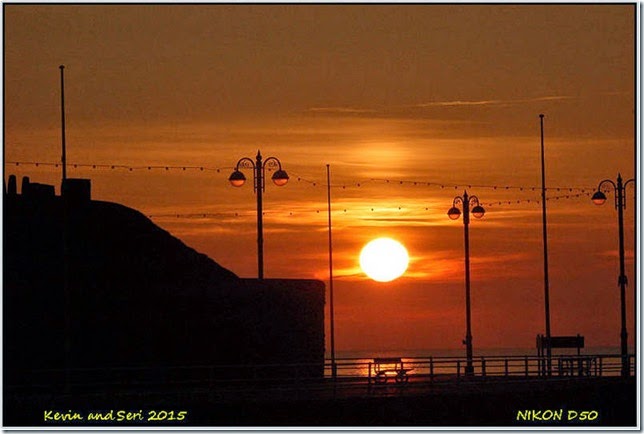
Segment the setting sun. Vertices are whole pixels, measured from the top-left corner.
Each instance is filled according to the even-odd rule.
[[[407,269],[409,258],[407,251],[403,245],[399,242],[389,238],[378,238],[365,245],[360,254],[360,266],[367,276],[376,281],[383,282],[389,282],[401,276]]]

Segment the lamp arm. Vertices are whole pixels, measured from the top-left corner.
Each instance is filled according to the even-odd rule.
[[[471,196],[469,200],[470,205],[479,206],[480,206],[479,200],[477,196]]]
[[[606,180],[603,180],[598,184],[597,191],[601,191],[601,188],[603,184],[608,183],[612,185],[615,191],[616,189],[617,191],[617,186],[613,181],[609,179],[604,179]]]
[[[282,170],[281,166],[281,162],[275,157],[269,157],[264,160],[264,161],[262,169],[265,170],[266,167],[268,162],[271,161],[275,161],[278,165],[278,170]]]
[[[255,164],[253,160],[247,157],[243,157],[236,163],[235,170],[239,170],[239,168],[240,164],[244,162],[248,162],[250,163],[252,168],[255,169]]]
[[[626,202],[627,198],[626,193],[626,188],[628,184],[632,182],[634,183],[635,181],[633,178],[626,181],[626,182],[622,184],[622,192],[623,207],[626,208]]]
[[[610,184],[613,188],[613,192],[615,193],[614,197],[615,205],[616,210],[618,207],[618,196],[617,191],[618,187],[617,186],[613,181],[609,179],[604,179],[606,180],[603,180],[598,184],[597,191],[601,191],[602,186],[605,184]]]
[[[456,206],[458,203],[463,204],[463,198],[460,196],[458,196],[454,198],[453,203],[453,207],[457,207]]]
[[[268,164],[268,163],[272,161],[277,163],[278,167],[278,170],[282,170],[281,166],[281,162],[275,157],[268,157],[263,161],[261,169],[262,181],[262,191],[264,191],[265,185],[265,180],[266,176],[265,171]]]

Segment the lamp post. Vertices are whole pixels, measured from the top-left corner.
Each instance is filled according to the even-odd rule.
[[[447,214],[450,219],[455,220],[459,218],[461,214],[461,210],[456,206],[460,203],[462,207],[464,230],[465,260],[465,278],[466,300],[466,336],[463,342],[466,346],[466,354],[467,362],[465,370],[465,375],[473,375],[474,371],[473,366],[471,323],[470,292],[470,273],[469,250],[469,238],[470,206],[474,206],[471,211],[475,218],[482,218],[485,212],[484,208],[480,205],[477,197],[473,196],[469,197],[466,190],[463,195],[455,197],[453,201],[453,206],[449,209]]]
[[[268,157],[262,163],[262,157],[259,149],[255,161],[250,158],[246,157],[241,158],[237,163],[234,170],[229,177],[229,182],[235,187],[240,187],[245,183],[246,179],[245,175],[240,171],[240,167],[252,168],[254,181],[253,187],[257,197],[257,233],[258,255],[258,278],[263,280],[263,223],[262,200],[262,195],[265,190],[265,167],[269,164],[277,165],[278,169],[273,173],[272,179],[276,186],[284,186],[288,181],[289,177],[286,171],[282,170],[280,161],[274,157]]]
[[[618,284],[620,287],[621,321],[621,334],[620,332],[622,365],[621,374],[625,377],[629,376],[630,372],[630,365],[628,355],[626,320],[625,289],[627,282],[627,278],[625,273],[624,256],[623,214],[623,210],[626,206],[626,200],[625,191],[626,187],[629,183],[634,182],[634,179],[630,179],[623,183],[622,182],[621,174],[618,173],[617,182],[615,184],[612,180],[606,179],[600,182],[596,191],[592,197],[592,201],[597,205],[603,205],[607,199],[605,194],[601,191],[603,186],[609,184],[613,187],[615,194],[615,206],[618,212],[619,250],[619,259],[620,273],[618,279]]]
[[[544,114],[540,114],[541,146],[541,185],[542,219],[544,270],[544,294],[545,316],[545,326],[546,352],[547,362],[544,368],[549,377],[552,371],[552,354],[551,337],[550,314],[549,289],[548,245],[547,228],[545,170],[544,141]]]

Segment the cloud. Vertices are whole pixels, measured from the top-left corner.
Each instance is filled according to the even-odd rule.
[[[421,108],[428,107],[444,107],[473,106],[504,106],[521,104],[548,101],[561,101],[575,99],[570,96],[544,96],[546,97],[541,97],[525,99],[505,100],[489,100],[467,101],[458,100],[450,101],[438,101],[425,103],[421,103],[407,106],[405,107],[417,107]]]
[[[488,106],[508,106],[549,101],[563,101],[576,99],[575,97],[569,96],[544,96],[542,97],[520,99],[490,100],[468,100],[434,101],[422,103],[390,106],[382,109],[359,108],[353,107],[316,107],[308,108],[305,112],[346,115],[360,115],[364,114],[385,115],[395,112],[401,109],[441,107],[465,107]]]
[[[373,113],[377,113],[379,111],[372,109],[363,109],[347,107],[315,107],[305,110],[309,112],[328,113],[351,114]]]
[[[619,258],[619,251],[617,250],[606,250],[597,254],[599,255],[597,256],[608,258]],[[626,260],[630,260],[634,259],[634,251],[631,249],[625,249],[624,252],[624,256]]]
[[[599,95],[606,96],[628,96],[632,95],[632,92],[630,91],[609,91],[605,92],[600,92]]]

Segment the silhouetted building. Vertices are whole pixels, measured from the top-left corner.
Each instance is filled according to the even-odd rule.
[[[34,383],[58,384],[66,367],[79,374],[80,368],[99,369],[101,375],[111,372],[108,368],[137,367],[158,369],[165,366],[240,365],[307,363],[310,375],[322,376],[324,359],[324,283],[315,280],[241,279],[206,256],[191,249],[137,211],[118,204],[90,200],[90,180],[68,179],[63,189],[65,197],[55,196],[52,187],[23,180],[23,193],[5,201],[3,272],[4,295],[4,375],[5,391],[29,391]],[[240,369],[235,375],[252,375]],[[286,370],[279,375],[293,375]],[[230,376],[230,372],[214,373]]]
[[[47,200],[55,198],[55,191],[54,186],[45,184],[37,183],[23,183],[23,188],[22,195],[27,198],[34,201],[41,200]]]
[[[91,181],[88,179],[66,178],[68,179],[63,180],[61,190],[62,191],[61,195],[70,201],[77,203],[89,202],[91,199]]]

